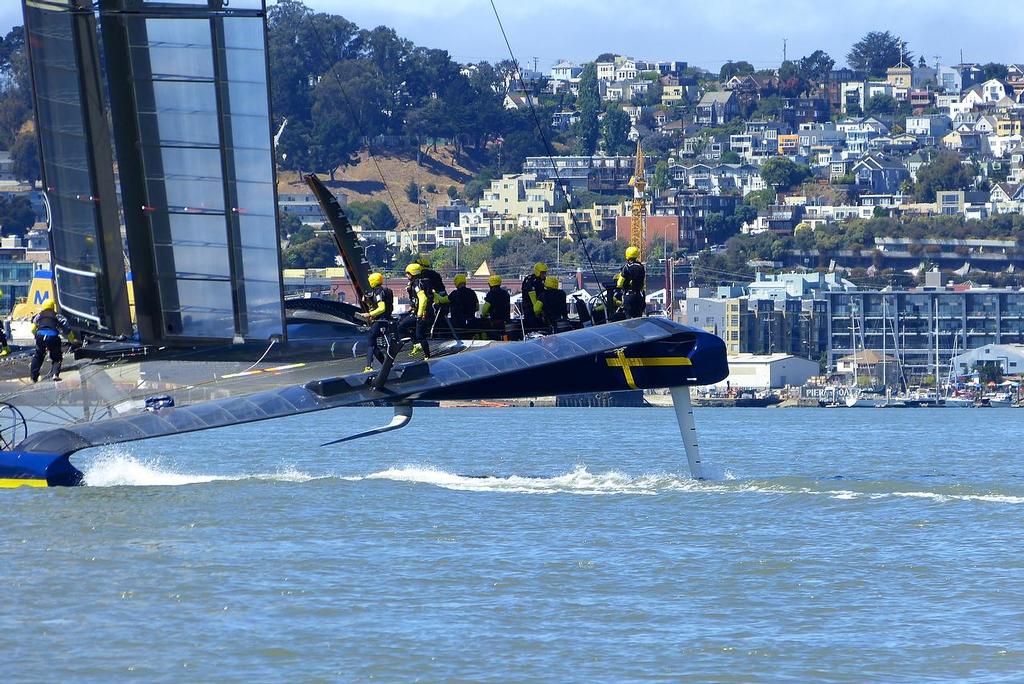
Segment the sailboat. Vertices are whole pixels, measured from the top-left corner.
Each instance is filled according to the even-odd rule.
[[[728,375],[724,341],[706,331],[655,317],[600,325],[518,342],[470,345],[453,340],[429,361],[390,357],[381,372],[361,372],[367,334],[357,316],[363,305],[317,299],[288,300],[283,295],[267,64],[266,11],[263,0],[144,2],[136,0],[92,0],[23,0],[44,190],[48,203],[54,299],[79,341],[61,379],[31,384],[23,356],[0,362],[0,486],[80,485],[83,476],[68,459],[81,449],[276,418],[339,407],[372,404],[393,406],[395,414],[389,425],[335,440],[330,444],[398,429],[410,421],[414,401],[508,397],[670,387],[691,474],[703,476],[688,387],[718,383]],[[311,180],[357,293],[367,288],[367,264],[341,208],[328,191]],[[100,39],[105,59],[109,109],[100,77]]]

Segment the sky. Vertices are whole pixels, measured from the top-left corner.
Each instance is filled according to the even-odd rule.
[[[1024,62],[1024,10],[1012,9],[1018,0],[887,0],[709,0],[639,0],[633,3],[616,0],[494,0],[517,58],[526,66],[536,61],[544,72],[558,60],[587,61],[606,51],[650,60],[679,60],[716,71],[725,60],[747,60],[759,69],[777,66],[782,60],[784,38],[791,60],[823,48],[841,66],[851,45],[870,30],[888,30],[902,37],[915,57],[924,54],[928,63],[959,63],[961,51],[966,62]],[[308,7],[341,15],[363,27],[389,25],[418,45],[446,49],[458,62],[495,61],[509,57],[488,0],[304,0]],[[0,0],[0,31],[22,23],[18,0]]]

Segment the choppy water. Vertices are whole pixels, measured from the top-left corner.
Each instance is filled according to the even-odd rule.
[[[663,409],[420,409],[408,429],[327,449],[316,444],[388,420],[386,409],[341,409],[334,412],[87,453],[75,458],[90,486],[76,489],[3,491],[0,543],[5,594],[0,611],[3,680],[278,681],[424,680],[553,681],[1023,681],[1024,669],[1024,459],[1020,447],[1024,410],[815,410],[709,409],[696,411],[705,453],[721,477],[701,483],[688,478],[673,413]]]

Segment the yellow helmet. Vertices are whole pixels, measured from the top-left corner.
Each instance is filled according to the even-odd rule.
[[[628,260],[634,260],[638,259],[640,255],[640,251],[638,247],[634,246],[628,246],[625,251],[625,258]]]
[[[51,299],[46,301],[42,307],[42,310],[55,310],[56,306],[55,302]]]
[[[384,280],[382,273],[374,272],[369,275],[368,280],[369,285],[374,288],[378,287],[383,284]]]
[[[415,276],[419,275],[422,271],[422,267],[420,263],[413,262],[408,265],[405,270],[405,274],[408,276]]]
[[[456,287],[461,285],[465,285],[467,281],[466,275],[461,273],[454,276],[454,283]]]
[[[425,255],[421,254],[417,256],[416,261],[419,265],[425,268],[429,268],[431,265],[431,260]]]
[[[547,276],[545,280],[545,287],[549,289],[559,289],[559,283],[558,279],[554,276]]]
[[[548,269],[547,265],[542,262],[537,262],[534,267],[534,275],[539,276],[546,273]]]
[[[491,275],[488,280],[489,286],[498,286],[502,284],[502,278],[498,275]]]

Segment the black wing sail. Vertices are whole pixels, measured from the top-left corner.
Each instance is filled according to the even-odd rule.
[[[77,328],[115,337],[132,335],[132,331],[110,139],[100,85],[96,25],[91,3],[86,0],[24,0],[24,12],[44,187],[50,214],[50,245],[56,293],[62,311]]]
[[[100,10],[123,198],[126,231],[132,267],[139,334],[143,343],[200,344],[264,340],[285,334],[268,82],[265,11],[262,0],[217,3],[204,0],[176,0],[172,3],[129,0],[100,0]]]
[[[364,293],[370,290],[368,281],[369,271],[369,263],[352,226],[337,200],[333,195],[314,174],[305,175],[305,180],[317,199],[326,218],[331,226],[333,235],[348,275],[355,288],[358,301],[362,302]]]

